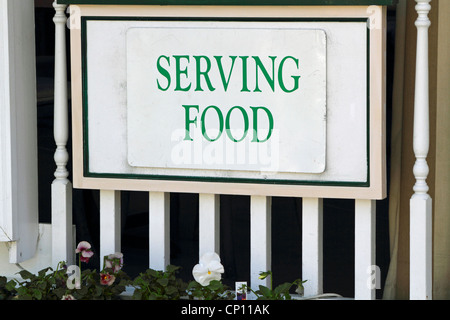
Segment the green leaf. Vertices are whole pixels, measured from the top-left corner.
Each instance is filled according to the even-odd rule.
[[[18,296],[19,300],[32,300],[32,296],[31,295],[26,293],[27,294],[20,295]]]
[[[33,291],[33,295],[36,299],[41,300],[42,298],[42,292],[40,290],[36,289]]]
[[[220,281],[216,280],[212,280],[208,286],[211,290],[215,291],[221,288],[222,287],[222,283]]]
[[[170,273],[174,273],[180,269],[180,267],[179,266],[169,265],[166,268],[166,272]]]
[[[35,278],[35,275],[34,275],[28,271],[26,270],[21,270],[19,273],[22,278],[26,280],[29,279],[30,279],[30,280]]]
[[[46,281],[41,281],[43,282],[39,283],[38,288],[42,290],[45,290],[50,288],[51,284],[50,282]]]
[[[76,291],[82,296],[86,295],[88,292],[88,287],[84,286],[83,286],[78,290]]]
[[[43,269],[38,272],[38,276],[42,278],[42,276],[43,278],[50,269],[51,272],[52,268],[50,267],[46,267],[48,268]]]
[[[169,281],[169,279],[165,278],[159,278],[161,279],[157,279],[157,281],[161,286],[166,287],[168,285]]]
[[[95,288],[95,296],[97,296],[97,297],[102,295],[103,291],[103,286],[101,285],[97,285]]]
[[[258,278],[262,280],[266,279],[268,276],[272,276],[272,272],[270,271],[266,271],[268,272],[260,272],[259,276]]]
[[[187,289],[190,290],[194,289],[195,288],[199,285],[198,282],[194,281],[190,281],[192,282],[189,282]]]
[[[288,293],[289,290],[292,285],[291,283],[287,283],[287,282],[278,286],[274,289],[274,293],[277,295],[283,293]]]
[[[141,300],[142,298],[142,292],[139,290],[135,290],[133,294],[133,299],[137,300]]]
[[[264,286],[260,285],[259,288],[259,292],[265,297],[272,297],[272,291],[268,288]]]
[[[152,277],[158,277],[158,275],[159,275],[157,271],[152,269],[148,269],[147,272],[148,275]]]
[[[158,300],[158,296],[154,293],[152,293],[148,296],[148,300]]]
[[[5,287],[8,291],[12,291],[16,290],[16,282],[12,280],[11,280],[7,282],[5,286]]]
[[[177,288],[173,286],[168,286],[166,289],[166,294],[170,296],[171,295],[177,294],[178,292]]]
[[[54,292],[54,294],[59,298],[57,299],[61,299],[64,294],[65,296],[66,290],[67,289],[60,287],[56,288],[55,288],[53,292]]]

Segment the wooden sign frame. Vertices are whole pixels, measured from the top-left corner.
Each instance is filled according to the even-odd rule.
[[[61,3],[72,4],[70,21],[71,37],[72,99],[73,145],[73,187],[90,189],[204,193],[248,195],[336,198],[381,199],[386,198],[386,142],[385,87],[386,5],[393,1],[367,1],[366,5],[351,5],[354,1],[342,1],[346,5],[318,6],[307,5],[293,6],[272,5],[269,0],[266,5],[254,5],[245,7],[233,5],[170,5],[166,6],[152,5],[121,5],[123,1],[105,1],[100,5],[91,5],[92,1],[57,1]],[[86,20],[93,17],[102,19],[107,17],[130,18],[176,18],[203,19],[209,18],[226,19],[309,19],[313,20],[348,19],[361,19],[367,21],[368,59],[367,66],[368,70],[367,85],[368,94],[367,103],[367,179],[362,182],[327,181],[323,184],[312,181],[303,181],[299,183],[292,183],[288,181],[257,181],[242,179],[200,179],[193,177],[184,178],[165,176],[133,176],[114,173],[100,174],[89,171],[88,158],[88,141],[86,137],[86,113],[84,109],[86,90],[83,84],[87,76],[83,71],[83,25]],[[301,3],[309,1],[296,1]]]

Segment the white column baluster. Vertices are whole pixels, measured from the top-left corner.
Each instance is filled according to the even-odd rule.
[[[104,256],[121,251],[121,191],[100,190],[100,270],[103,269]]]
[[[261,196],[251,196],[250,219],[250,253],[251,257],[250,276],[250,285],[253,290],[258,290],[259,285],[270,287],[270,277],[263,280],[258,279],[259,273],[271,270],[271,197]]]
[[[155,270],[165,270],[166,266],[170,263],[170,193],[158,192],[150,192],[149,199],[149,267]]]
[[[302,280],[308,280],[304,285],[304,297],[322,294],[323,292],[323,199],[319,198],[303,198],[302,201]]]
[[[375,299],[378,272],[375,262],[376,236],[376,200],[357,200],[355,202],[355,300],[371,300]]]
[[[55,67],[54,90],[54,138],[57,146],[54,158],[57,167],[54,174],[55,178],[52,185],[52,262],[55,267],[59,261],[64,260],[70,264],[74,259],[73,236],[72,227],[72,185],[68,178],[69,173],[66,167],[69,159],[69,155],[66,146],[68,139],[69,132],[68,119],[68,102],[66,44],[66,40],[65,31],[67,18],[65,13],[66,5],[61,5],[54,1],[53,6],[56,12],[53,20],[55,24]]]
[[[220,255],[220,195],[216,194],[199,194],[199,257],[208,252],[215,252]]]
[[[429,168],[426,160],[429,149],[429,91],[428,30],[431,23],[427,15],[431,9],[430,0],[416,0],[417,4],[416,9],[418,17],[415,23],[417,30],[416,82],[415,89],[414,124],[413,144],[416,161],[413,170],[416,181],[413,189],[414,193],[410,200],[410,298],[414,300],[418,299],[425,300],[432,298],[432,200],[428,193],[429,188],[426,181],[429,172]]]

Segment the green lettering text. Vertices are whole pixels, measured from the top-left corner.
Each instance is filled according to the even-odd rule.
[[[159,90],[166,91],[170,87],[171,81],[170,73],[165,69],[161,66],[160,61],[163,57],[167,62],[168,66],[170,66],[170,58],[166,56],[162,55],[158,58],[157,63],[157,68],[161,75],[165,77],[167,80],[167,86],[164,88],[161,86],[159,80],[157,80],[157,85]]]
[[[299,64],[299,60],[291,56],[286,57],[281,60],[278,71],[278,79],[280,88],[285,92],[289,93],[295,91],[299,88],[299,80],[300,76],[291,76],[294,80],[294,87],[290,90],[285,87],[283,79],[283,70],[284,64],[287,59],[291,59],[294,61],[297,68],[298,70]]]
[[[191,120],[190,117],[190,109],[192,108],[197,110],[198,113],[199,109],[199,106],[197,105],[184,105],[181,107],[185,108],[185,136],[184,140],[190,141],[194,141],[193,140],[190,135],[190,126],[192,123],[196,125],[194,126],[197,126],[197,117]]]
[[[188,73],[187,66],[185,69],[181,70],[181,59],[186,59],[189,63],[189,56],[185,55],[180,56],[176,55],[174,55],[175,60],[176,64],[176,86],[175,91],[189,91],[191,84],[184,88],[181,87],[181,75],[184,74],[188,79]]]

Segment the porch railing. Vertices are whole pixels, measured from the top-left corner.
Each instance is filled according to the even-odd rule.
[[[429,142],[428,123],[428,36],[430,0],[416,0],[417,4],[416,9],[419,15],[416,24],[418,31],[416,97],[414,128],[414,149],[417,161],[413,171],[417,181],[411,201],[411,291],[411,299],[431,299],[431,200],[426,182],[428,168],[426,160]],[[69,159],[66,147],[68,136],[68,118],[65,46],[66,6],[55,3],[56,14],[54,20],[56,27],[55,80],[55,114],[54,134],[57,147],[55,157],[57,168],[52,186],[52,253],[53,265],[62,260],[73,261],[72,208],[72,186],[68,178],[67,163]],[[375,200],[355,200],[355,299],[375,299],[376,287],[372,281],[373,267],[375,263]],[[302,278],[309,280],[305,284],[305,297],[323,293],[323,253],[322,249],[323,233],[323,198],[303,198]],[[261,284],[268,285],[268,279],[262,280],[258,279],[259,271],[271,270],[271,197],[259,196],[251,196],[250,217],[251,228],[250,233],[250,286],[254,288]],[[169,262],[170,254],[169,250],[170,238],[169,226],[170,206],[168,193],[149,192],[149,267],[160,270],[164,269]],[[120,191],[112,191],[100,190],[100,256],[121,250],[120,245]],[[199,255],[208,251],[219,252],[219,235],[220,197],[216,194],[199,194]]]

